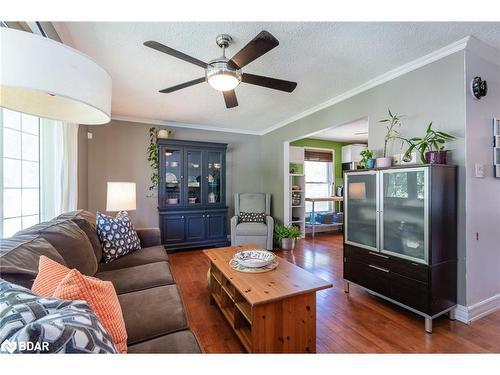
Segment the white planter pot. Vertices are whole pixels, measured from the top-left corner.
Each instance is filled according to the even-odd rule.
[[[378,168],[391,167],[392,165],[392,158],[390,157],[383,157],[381,158],[377,158],[376,161],[376,167]]]

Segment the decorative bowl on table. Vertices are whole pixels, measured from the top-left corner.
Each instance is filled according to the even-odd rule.
[[[257,249],[252,249],[248,250],[241,251],[235,254],[233,258],[241,265],[245,267],[252,268],[259,268],[264,267],[271,263],[275,259],[275,255],[269,251]]]

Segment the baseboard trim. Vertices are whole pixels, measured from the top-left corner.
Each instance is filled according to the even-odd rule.
[[[467,307],[468,306],[459,305],[457,306],[456,315],[456,319],[463,323],[468,324],[485,316],[495,311],[500,309],[500,294],[498,294],[489,298]]]

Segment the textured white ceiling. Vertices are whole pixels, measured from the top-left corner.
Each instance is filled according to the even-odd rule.
[[[368,143],[368,118],[365,117],[361,119],[336,127],[332,129],[326,129],[307,138],[328,140],[341,142],[352,143]]]
[[[171,121],[259,133],[317,105],[358,86],[373,78],[470,35],[500,49],[500,23],[329,23],[237,22],[233,23],[195,22],[169,23],[94,22],[54,23],[64,42],[91,56],[109,72],[113,79],[112,112],[114,116],[139,118],[160,121]],[[268,30],[280,41],[279,46],[245,67],[243,71],[299,82],[296,90],[291,94],[242,83],[236,90],[239,106],[232,109],[226,109],[222,95],[204,83],[170,94],[160,94],[158,90],[203,76],[203,69],[143,46],[144,41],[155,40],[204,61],[218,57],[221,51],[214,42],[218,33],[229,33],[235,41],[226,52],[231,57],[261,30]]]

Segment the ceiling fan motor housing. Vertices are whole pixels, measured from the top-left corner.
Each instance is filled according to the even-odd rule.
[[[216,59],[212,60],[208,63],[209,66],[206,70],[206,77],[208,81],[212,76],[221,75],[226,75],[231,76],[237,79],[239,84],[241,81],[242,74],[241,69],[234,69],[230,67],[228,63],[230,60],[224,57],[221,57]]]

